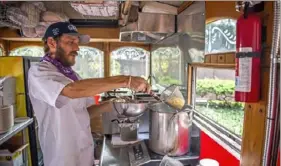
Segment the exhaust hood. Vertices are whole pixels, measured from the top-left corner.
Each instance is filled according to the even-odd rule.
[[[177,33],[187,34],[191,37],[204,43],[205,41],[205,16],[205,2],[203,1],[199,1],[195,2],[185,10],[177,16],[177,24],[178,26]]]
[[[145,13],[139,12],[138,15],[138,21],[129,24],[125,26],[120,29],[120,41],[131,42],[136,42],[149,43],[151,44],[170,36],[176,32],[176,17],[175,15],[165,14],[149,13]]]

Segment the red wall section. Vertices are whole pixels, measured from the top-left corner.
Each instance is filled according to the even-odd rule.
[[[200,145],[200,159],[205,158],[210,158],[215,160],[219,162],[220,166],[238,166],[240,165],[240,161],[238,160],[231,154],[216,142],[206,134],[202,131],[201,130]]]

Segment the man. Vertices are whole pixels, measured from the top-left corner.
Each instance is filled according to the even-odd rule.
[[[38,123],[39,127],[39,140],[43,154],[45,166],[92,166],[94,163],[94,147],[90,127],[90,119],[96,111],[97,106],[93,106],[93,97],[97,94],[118,88],[125,87],[138,91],[150,92],[150,87],[144,79],[139,77],[125,76],[117,76],[105,78],[90,79],[80,80],[79,77],[71,68],[75,63],[76,56],[79,49],[78,45],[88,43],[90,38],[86,35],[82,35],[78,33],[76,27],[69,23],[65,22],[51,24],[47,29],[43,38],[45,51],[46,55],[42,59],[42,61],[30,68],[28,80],[29,84],[29,94]]]

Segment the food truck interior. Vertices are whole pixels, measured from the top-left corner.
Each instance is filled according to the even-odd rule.
[[[42,38],[48,26],[56,22],[69,22],[77,27],[79,33],[90,35],[90,44],[80,45],[75,65],[71,68],[84,79],[91,78],[100,78],[119,75],[130,75],[144,77],[152,87],[153,95],[138,92],[136,93],[127,88],[121,88],[92,96],[97,104],[110,100],[112,111],[98,114],[91,119],[91,129],[95,146],[95,165],[104,166],[116,165],[125,166],[147,165],[154,166],[161,164],[192,166],[280,166],[280,19],[280,0],[276,1],[139,1],[88,0],[84,1],[1,1],[0,6],[0,165],[27,166],[44,166],[43,157],[38,138],[38,126],[28,92],[28,70],[33,65],[39,63],[44,54]]]

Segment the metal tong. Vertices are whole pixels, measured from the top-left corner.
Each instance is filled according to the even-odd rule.
[[[165,103],[165,101],[161,99],[158,95],[153,92],[151,92],[150,95],[155,98],[155,99],[164,103]]]

